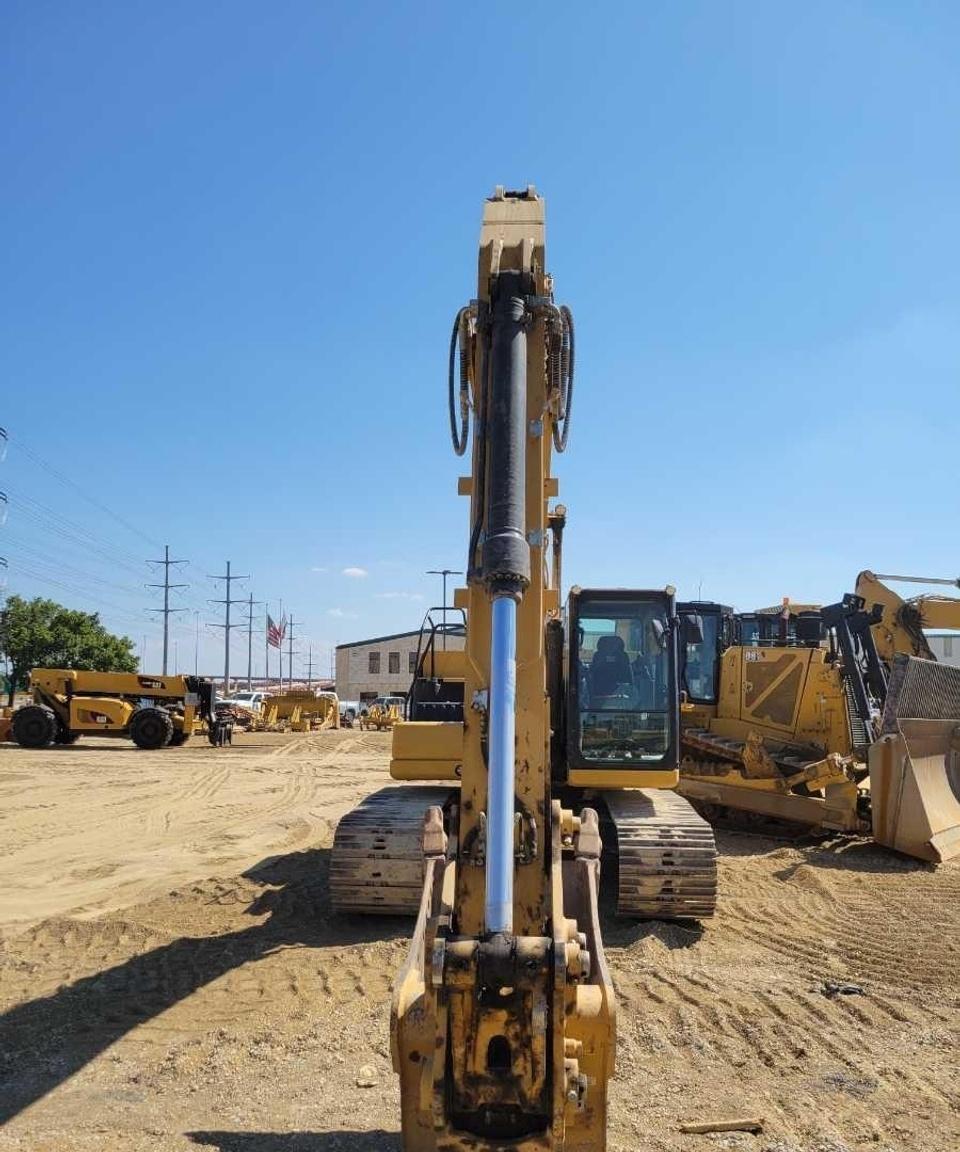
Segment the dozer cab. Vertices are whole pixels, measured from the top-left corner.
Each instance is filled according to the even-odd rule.
[[[10,726],[13,739],[25,748],[41,748],[56,744],[72,744],[81,736],[129,737],[142,750],[182,745],[196,732],[205,730],[214,722],[215,700],[214,686],[209,680],[191,676],[164,676],[65,669],[36,668],[30,674],[30,691],[34,701],[15,710]]]
[[[960,854],[960,670],[895,651],[889,664],[880,658],[875,637],[885,615],[880,603],[867,608],[861,596],[849,595],[833,606],[735,616],[725,605],[686,601],[679,609],[685,635],[681,646],[682,748],[680,792],[704,806],[736,809],[829,830],[869,833],[881,844],[917,858],[937,862]]]
[[[436,624],[423,637],[405,719],[393,728],[391,774],[402,784],[379,791],[342,819],[335,834],[330,873],[331,899],[340,912],[416,912],[409,957],[395,984],[391,1021],[393,1063],[401,1081],[403,1141],[408,1152],[442,1149],[601,1150],[605,1147],[607,1084],[614,1071],[615,997],[604,955],[598,908],[601,812],[610,829],[603,850],[619,853],[619,907],[635,915],[695,917],[712,913],[716,888],[716,854],[710,826],[676,792],[679,752],[678,629],[674,591],[572,589],[564,611],[560,589],[562,536],[566,517],[550,467],[552,451],[566,448],[573,390],[573,316],[556,302],[545,264],[543,200],[531,189],[497,193],[486,203],[481,231],[477,299],[457,314],[450,344],[449,414],[455,451],[466,452],[473,413],[472,470],[458,485],[470,502],[467,586],[456,590],[453,610],[465,627],[464,650],[446,649]]]

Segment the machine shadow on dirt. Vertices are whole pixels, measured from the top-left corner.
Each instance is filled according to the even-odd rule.
[[[401,1146],[400,1133],[383,1130],[355,1130],[340,1129],[329,1132],[271,1133],[211,1131],[195,1131],[187,1134],[198,1146],[217,1149],[217,1152],[344,1152],[348,1149],[352,1152],[399,1152]]]
[[[329,849],[321,848],[266,858],[243,875],[265,886],[246,910],[246,915],[269,918],[242,930],[205,937],[183,937],[67,985],[50,994],[12,1007],[0,1017],[0,1049],[6,1060],[0,1067],[0,1126],[78,1072],[126,1034],[237,967],[254,963],[278,949],[292,946],[321,947],[373,942],[390,935],[402,940],[409,935],[410,921],[396,917],[374,923],[361,917],[332,915],[328,897]]]

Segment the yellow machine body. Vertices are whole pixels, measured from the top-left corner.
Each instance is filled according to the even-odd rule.
[[[77,735],[127,735],[130,722],[141,700],[148,699],[163,704],[171,718],[175,732],[183,739],[202,729],[203,723],[199,714],[200,703],[193,678],[176,675],[160,676],[135,673],[121,673],[66,669],[37,668],[31,671],[30,690],[36,703],[48,706],[56,713],[65,731]]]
[[[264,723],[268,728],[277,725],[288,724],[293,730],[308,731],[312,729],[334,729],[340,727],[339,701],[332,691],[319,694],[309,689],[300,689],[270,696],[263,702]]]
[[[860,619],[860,647],[842,643],[731,645],[718,658],[715,702],[687,701],[681,707],[684,758],[681,764],[680,793],[701,803],[742,810],[824,829],[871,833],[879,843],[922,860],[939,861],[960,855],[960,670],[915,657],[916,647],[907,629],[885,627],[894,620],[888,599],[867,615],[861,598],[849,596],[850,606],[824,610],[841,629],[845,619]],[[852,679],[869,669],[878,692],[858,706]],[[890,663],[879,659],[882,651],[893,652]]]
[[[558,490],[549,468],[552,425],[558,401],[546,378],[544,319],[532,319],[527,338],[527,425],[541,430],[526,438],[525,509],[531,578],[518,604],[516,623],[516,805],[530,820],[517,834],[527,838],[526,852],[515,868],[513,938],[517,981],[498,998],[484,994],[484,966],[490,963],[484,913],[484,814],[488,807],[484,714],[469,705],[490,690],[491,600],[480,581],[456,592],[455,605],[467,614],[464,652],[442,654],[448,675],[463,676],[465,708],[463,724],[396,723],[392,772],[400,779],[459,779],[458,852],[450,856],[439,809],[434,808],[422,835],[427,873],[409,957],[395,985],[391,1026],[393,1061],[400,1078],[404,1148],[409,1152],[486,1147],[501,1140],[518,1150],[573,1148],[598,1152],[606,1142],[606,1084],[613,1072],[615,999],[601,944],[597,911],[600,845],[594,818],[581,840],[581,821],[550,798],[550,721],[545,672],[544,621],[559,612],[559,595],[544,578],[549,498]],[[520,196],[499,194],[486,202],[481,233],[478,282],[481,307],[490,303],[490,286],[502,272],[519,272],[531,285],[531,295],[549,298],[552,286],[544,270],[544,201],[531,192]],[[485,515],[474,480],[485,468],[482,442],[475,436],[473,476],[461,479],[460,492],[471,496],[471,524]],[[477,340],[470,372],[474,410],[487,401],[479,385],[487,370],[484,342]],[[540,1117],[540,1121],[508,1123],[507,1117]]]
[[[373,729],[378,730],[391,729],[402,720],[399,704],[380,704],[374,703],[366,711],[362,712],[359,723],[362,729]]]
[[[10,719],[10,735],[23,747],[38,749],[55,744],[71,744],[84,735],[128,737],[141,749],[153,749],[182,745],[196,732],[205,730],[213,737],[217,730],[214,712],[215,691],[211,681],[197,677],[105,672],[67,669],[37,668],[30,673],[30,702],[17,708]]]
[[[730,647],[721,656],[720,693],[712,730],[722,736],[745,739],[751,730],[771,739],[792,743],[808,743],[845,756],[852,751],[842,684],[836,665],[827,663],[827,652],[824,648],[750,647]]]
[[[395,984],[391,1020],[392,1056],[400,1081],[405,1152],[514,1150],[601,1152],[606,1145],[607,1085],[614,1071],[616,1001],[602,945],[598,912],[601,807],[611,833],[605,852],[617,852],[617,908],[623,915],[691,919],[712,915],[716,894],[716,848],[709,825],[673,790],[678,780],[679,749],[677,620],[674,589],[572,589],[561,608],[561,542],[566,516],[551,469],[552,449],[564,449],[573,381],[573,322],[569,310],[556,305],[545,263],[543,200],[533,191],[495,194],[484,206],[476,299],[456,316],[449,360],[451,433],[458,455],[468,448],[468,414],[473,412],[472,467],[457,488],[469,501],[468,582],[442,610],[443,623],[424,621],[405,718],[393,724],[391,774],[402,785],[381,789],[340,820],[329,866],[332,905],[342,913],[417,914],[410,952]],[[457,617],[462,647],[444,648],[449,612]],[[460,433],[456,422],[456,344],[461,350]]]
[[[857,576],[856,593],[868,604],[880,604],[883,618],[873,627],[875,642],[881,659],[891,665],[897,653],[910,655],[925,659],[934,659],[934,655],[924,634],[924,629],[960,630],[960,598],[941,595],[923,595],[905,600],[884,581],[900,581],[943,584],[960,588],[960,580],[928,579],[920,577],[879,576],[866,569]]]

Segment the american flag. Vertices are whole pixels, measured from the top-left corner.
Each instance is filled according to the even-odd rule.
[[[267,642],[271,646],[279,649],[285,636],[287,624],[285,615],[279,624],[272,619],[267,613]]]

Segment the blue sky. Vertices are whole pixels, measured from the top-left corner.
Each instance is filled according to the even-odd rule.
[[[749,608],[781,598],[831,601],[850,588],[859,568],[957,576],[960,320],[960,9],[949,3],[516,4],[58,3],[7,3],[0,46],[1,421],[12,437],[0,480],[11,501],[0,549],[10,562],[9,589],[103,610],[104,620],[158,652],[145,560],[169,542],[190,586],[175,602],[209,620],[226,558],[250,578],[236,593],[291,606],[318,660],[340,641],[414,626],[440,586],[424,569],[463,566],[468,528],[445,424],[445,347],[453,311],[473,294],[480,204],[495,184],[536,184],[548,200],[548,262],[577,320],[579,379],[569,449],[556,465],[569,518],[565,575],[583,585],[664,585]],[[202,669],[220,668],[219,635],[203,628]],[[192,663],[194,616],[179,623],[180,664]],[[246,649],[236,634],[234,667]]]

